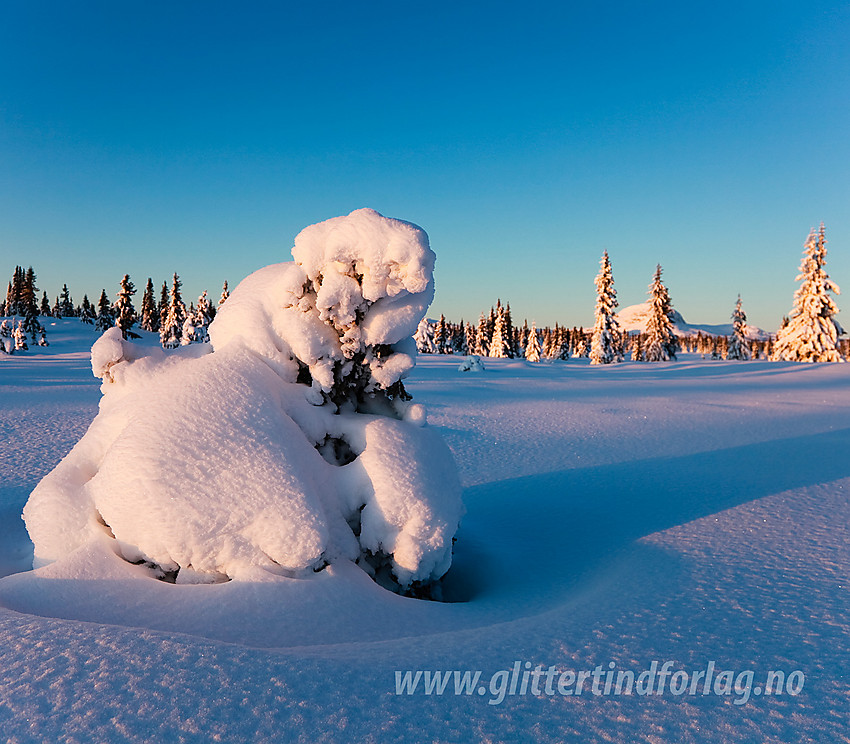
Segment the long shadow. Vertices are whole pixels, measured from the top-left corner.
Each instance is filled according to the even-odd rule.
[[[15,573],[30,570],[32,565],[33,549],[24,523],[21,517],[21,510],[32,487],[0,487],[0,578]]]
[[[777,440],[677,457],[661,457],[611,465],[560,471],[490,483],[465,490],[467,515],[459,532],[454,564],[446,580],[448,598],[456,600],[502,595],[510,585],[520,583],[528,601],[542,600],[554,581],[571,586],[610,561],[619,559],[638,538],[782,491],[824,483],[850,476],[850,428],[820,434]]]

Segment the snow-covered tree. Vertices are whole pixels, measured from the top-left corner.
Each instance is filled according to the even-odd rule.
[[[112,306],[104,289],[103,288],[98,304],[98,310],[95,325],[96,329],[102,332],[107,330],[111,327],[115,325],[115,318]]]
[[[436,346],[437,353],[444,354],[448,353],[449,341],[449,334],[446,322],[445,316],[441,314],[434,330],[434,342]]]
[[[222,293],[218,303],[219,307],[224,304],[229,297],[229,293],[228,284],[227,280],[224,280],[223,286]]]
[[[503,314],[504,336],[507,343],[507,357],[514,358],[519,351],[516,345],[516,329],[513,327],[510,305],[508,301],[504,307]]]
[[[826,252],[825,228],[822,222],[818,231],[812,230],[806,241],[799,274],[795,279],[801,283],[794,295],[794,305],[787,324],[778,332],[770,359],[805,362],[835,362],[844,361],[839,349],[838,338],[844,331],[834,316],[838,313],[838,307],[830,293],[841,294],[838,287],[825,272]]]
[[[115,319],[115,323],[121,330],[124,339],[139,338],[139,335],[132,331],[137,319],[136,311],[132,302],[132,297],[136,292],[135,286],[126,273],[121,280],[120,287],[114,307]]]
[[[597,295],[595,310],[595,322],[591,342],[590,363],[594,365],[614,363],[622,361],[623,357],[622,341],[616,314],[617,303],[611,264],[606,250],[603,254],[600,264],[600,270],[595,280]]]
[[[26,337],[26,332],[24,328],[24,322],[19,320],[13,332],[14,347],[15,351],[26,351],[28,348]]]
[[[22,287],[24,280],[24,269],[20,266],[16,266],[11,280],[8,285],[5,307],[5,311],[6,315],[11,317],[24,314],[20,306]]]
[[[193,340],[198,343],[209,343],[209,339],[208,328],[212,320],[214,313],[214,308],[212,308],[207,298],[207,293],[205,289],[198,299],[197,305],[191,317],[194,328],[193,336]]]
[[[35,341],[42,328],[38,319],[39,311],[39,306],[37,298],[36,275],[31,265],[25,272],[20,272],[20,280],[17,307],[17,314],[23,316],[23,327],[25,332],[31,334],[32,340]]]
[[[499,301],[497,305],[494,321],[493,332],[489,350],[489,356],[495,358],[508,358],[511,356],[510,345],[510,340],[508,337],[508,331],[505,314]]]
[[[464,355],[468,355],[472,353],[475,343],[475,330],[471,323],[466,322],[462,330],[461,342],[457,353]]]
[[[472,351],[474,355],[481,356],[487,356],[489,351],[489,341],[488,320],[483,310],[479,316],[479,321],[475,336],[475,344]]]
[[[425,354],[432,354],[437,353],[437,350],[434,338],[434,329],[430,322],[424,316],[419,324],[416,332],[414,338],[418,352]]]
[[[39,309],[42,316],[51,316],[51,308],[48,297],[46,292],[44,290]]]
[[[169,297],[169,291],[167,283],[164,281],[161,288],[160,297],[157,308],[158,308],[159,320],[159,328],[160,334],[166,321],[168,313]]]
[[[74,306],[67,284],[63,284],[63,287],[59,297],[59,308],[62,317],[73,317],[74,313]]]
[[[181,344],[183,325],[187,317],[187,311],[181,295],[182,282],[175,271],[169,297],[165,319],[160,328],[160,337],[163,348],[175,348]]]
[[[536,323],[533,321],[531,327],[528,332],[527,342],[525,348],[524,355],[526,360],[530,362],[539,362],[541,349],[536,327]]]
[[[731,317],[732,323],[732,335],[729,340],[726,358],[736,360],[745,360],[749,358],[750,354],[750,346],[745,334],[745,329],[747,317],[742,308],[742,303],[740,295],[738,295],[737,303]]]
[[[140,328],[146,331],[153,332],[159,330],[159,319],[152,278],[149,277],[142,297],[140,317]]]
[[[643,335],[638,332],[632,337],[631,348],[632,348],[631,355],[632,361],[644,361],[644,348]]]
[[[192,344],[196,341],[196,328],[194,324],[194,313],[189,313],[183,323],[181,332],[180,345],[184,346]]]
[[[80,308],[80,312],[79,315],[80,321],[86,324],[92,324],[96,315],[95,309],[94,308],[86,295],[84,295]]]
[[[13,317],[16,313],[16,307],[17,297],[15,287],[15,280],[17,277],[17,273],[20,267],[16,267],[15,271],[13,275],[13,279],[9,281],[6,294],[6,298],[4,304],[4,316]]]
[[[671,321],[672,306],[667,289],[662,280],[662,267],[658,264],[653,280],[649,288],[650,304],[646,330],[646,340],[644,354],[645,361],[651,362],[675,360],[678,349],[678,344]]]

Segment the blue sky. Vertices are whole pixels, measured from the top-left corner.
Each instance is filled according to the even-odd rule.
[[[809,227],[826,222],[831,276],[850,291],[850,7],[845,3],[800,2],[398,3],[50,2],[6,0],[0,11],[0,279],[19,263],[36,267],[40,287],[54,296],[66,281],[75,297],[114,291],[126,271],[140,288],[150,275],[158,285],[177,270],[190,299],[205,288],[216,297],[225,278],[233,285],[256,268],[289,258],[294,235],[308,224],[366,206],[425,227],[437,254],[437,295],[430,314],[473,320],[498,297],[510,301],[515,319],[590,325],[592,321],[595,276],[603,249],[610,251],[621,306],[643,301],[656,263],[661,262],[674,304],[690,322],[726,322],[740,291],[752,322],[772,330],[791,307],[796,271]]]

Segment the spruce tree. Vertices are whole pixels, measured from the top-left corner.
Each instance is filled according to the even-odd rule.
[[[480,356],[487,356],[489,351],[488,322],[483,310],[480,315],[478,326],[476,332],[474,349],[473,354]]]
[[[749,358],[750,351],[749,344],[746,338],[744,329],[745,329],[747,317],[742,308],[742,303],[740,295],[738,295],[737,303],[731,317],[732,323],[732,335],[729,340],[726,358],[736,360],[745,360]]]
[[[830,279],[825,270],[826,252],[825,228],[822,222],[818,231],[812,230],[806,241],[799,274],[795,279],[801,283],[794,296],[794,307],[788,320],[779,331],[773,347],[770,359],[804,362],[835,362],[844,361],[839,349],[838,338],[844,331],[834,316],[839,312],[831,293],[840,294],[838,286]]]
[[[528,338],[529,330],[526,318],[525,320],[524,318],[523,325],[518,328],[518,332],[517,339],[519,348],[524,350],[528,343]]]
[[[198,299],[198,303],[192,316],[194,329],[194,340],[199,343],[208,343],[210,340],[208,332],[208,328],[211,322],[214,311],[207,298],[207,293],[205,289]]]
[[[11,317],[23,314],[20,305],[22,287],[24,280],[24,272],[21,266],[16,266],[7,294],[6,309],[6,314]]]
[[[597,295],[595,310],[595,322],[591,343],[590,361],[591,365],[608,364],[623,361],[623,352],[619,326],[616,316],[617,301],[612,272],[611,264],[606,250],[603,254],[600,264],[600,270],[595,280]]]
[[[168,313],[169,297],[169,290],[166,282],[163,282],[160,294],[160,299],[158,304],[159,326],[160,334],[162,340],[162,333],[161,335],[162,327],[165,325]]]
[[[171,349],[181,345],[184,324],[187,318],[186,307],[182,300],[181,292],[182,284],[176,271],[173,276],[173,280],[170,294],[168,298],[167,313],[165,319],[160,328],[160,338],[163,347]]]
[[[643,335],[638,331],[632,338],[632,345],[631,360],[640,362],[644,361],[644,348]]]
[[[503,312],[504,324],[504,333],[507,344],[507,354],[509,358],[517,357],[519,350],[516,345],[516,333],[512,321],[510,305],[507,301]]]
[[[528,332],[527,341],[524,353],[525,359],[530,362],[539,362],[541,349],[536,327],[536,323],[533,321],[531,327]]]
[[[678,343],[675,335],[670,317],[672,313],[672,306],[667,289],[662,280],[662,269],[659,263],[656,269],[653,281],[649,287],[650,303],[646,332],[646,343],[644,353],[645,362],[653,362],[675,360],[678,349]]]
[[[102,291],[98,304],[98,311],[95,326],[98,331],[103,332],[115,325],[115,318],[112,307],[104,288]]]
[[[196,329],[194,323],[194,313],[188,313],[183,323],[181,330],[180,345],[186,346],[196,342]]]
[[[3,304],[3,315],[7,317],[11,317],[15,315],[14,293],[12,281],[9,281],[5,300]]]
[[[444,354],[448,353],[448,329],[447,329],[445,316],[441,314],[434,331],[434,342],[436,347],[437,353]]]
[[[116,318],[115,323],[121,330],[122,336],[125,340],[129,338],[139,338],[138,334],[132,331],[137,319],[136,311],[132,302],[132,297],[136,292],[134,284],[130,279],[128,274],[125,274],[122,279],[114,308]]]
[[[469,321],[464,324],[461,346],[459,353],[464,355],[468,355],[472,353],[475,345],[475,330]]]
[[[571,353],[571,347],[569,335],[567,328],[561,325],[557,332],[558,350],[558,354],[557,358],[561,360],[569,360]]]
[[[26,337],[26,332],[24,328],[24,321],[19,320],[13,332],[14,346],[14,351],[26,351],[28,348]]]
[[[222,293],[218,303],[219,307],[224,304],[230,295],[228,288],[228,283],[225,279],[223,286]]]
[[[42,327],[38,319],[39,309],[37,297],[36,276],[31,265],[24,274],[21,288],[18,313],[24,316],[23,326],[25,331],[31,335],[34,342],[42,329]]]
[[[154,332],[158,330],[159,326],[159,320],[152,278],[149,277],[144,291],[142,297],[140,316],[139,323],[141,329],[150,332]]]
[[[87,324],[92,324],[95,317],[95,312],[94,308],[85,293],[81,304],[79,317],[81,322]]]
[[[59,300],[60,313],[62,317],[73,317],[74,313],[74,306],[67,284],[63,284],[62,292],[60,293]]]
[[[501,307],[500,302],[497,302],[497,308],[494,321],[494,327],[488,355],[493,358],[509,358],[510,354],[504,312]]]
[[[40,305],[40,314],[43,316],[51,316],[51,309],[48,296],[44,290]]]
[[[437,353],[436,345],[434,339],[434,332],[433,327],[427,318],[423,317],[419,324],[414,337],[418,353],[431,354]]]

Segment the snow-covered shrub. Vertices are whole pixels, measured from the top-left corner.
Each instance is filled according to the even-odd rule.
[[[463,360],[458,367],[458,371],[463,372],[479,372],[484,371],[485,368],[478,355],[470,355]]]
[[[23,512],[35,549],[35,566],[58,560],[106,533],[126,560],[152,564],[178,582],[256,576],[257,569],[303,577],[339,560],[355,561],[382,583],[412,594],[440,578],[450,567],[452,541],[461,516],[460,487],[453,458],[437,432],[427,427],[423,406],[411,403],[401,381],[414,365],[413,335],[433,296],[433,256],[425,232],[412,224],[386,218],[372,210],[360,210],[304,229],[296,238],[292,262],[265,267],[246,278],[222,306],[209,328],[211,344],[193,344],[168,352],[124,341],[118,328],[109,329],[92,348],[93,372],[104,380],[100,412],[76,448],[36,487]]]

